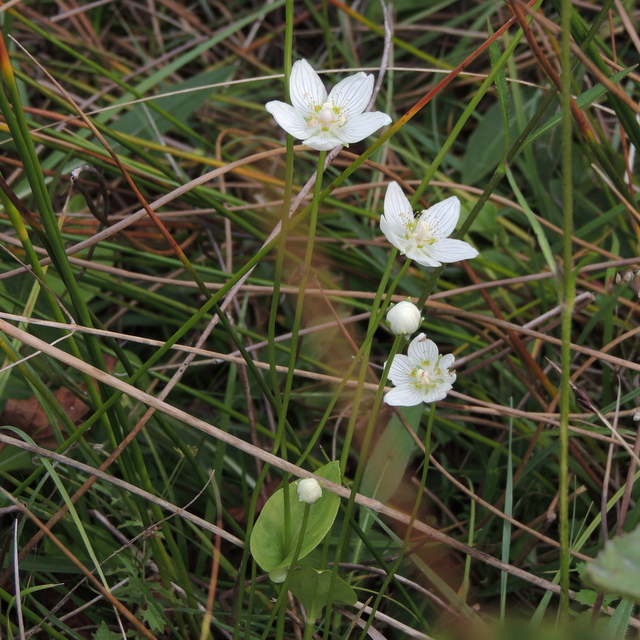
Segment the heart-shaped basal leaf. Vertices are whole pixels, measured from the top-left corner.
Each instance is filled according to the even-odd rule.
[[[606,543],[604,550],[600,552],[595,560],[588,564],[583,575],[584,580],[598,589],[630,599],[640,603],[640,541],[640,526],[632,532],[621,536]]]
[[[250,550],[255,560],[263,571],[270,573],[280,583],[286,576],[286,569],[291,563],[300,535],[306,503],[299,500],[296,490],[299,479],[289,485],[289,528],[288,545],[285,544],[285,527],[284,488],[279,489],[271,496],[264,506],[252,530],[250,541]],[[324,490],[322,495],[310,508],[307,524],[298,558],[303,558],[319,544],[333,525],[339,507],[340,497]],[[338,484],[341,482],[339,464],[337,460],[318,469],[315,473],[319,476]]]
[[[288,588],[304,607],[307,615],[307,620],[313,622],[321,617],[324,606],[335,604],[354,605],[357,601],[357,596],[353,589],[343,580],[336,576],[332,593],[330,598],[329,593],[333,572],[328,570],[320,571],[308,566],[302,566],[294,568],[289,579]]]

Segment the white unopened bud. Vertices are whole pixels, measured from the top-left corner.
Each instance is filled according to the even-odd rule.
[[[300,500],[308,504],[314,504],[322,495],[322,489],[318,481],[313,478],[305,478],[300,480],[297,487],[297,495]]]
[[[627,272],[626,272],[623,278],[624,282],[629,282],[634,279],[636,277],[634,272],[633,271],[629,271]]]
[[[412,303],[408,301],[402,301],[394,306],[388,311],[386,319],[392,333],[399,335],[408,335],[413,333],[419,328],[421,321],[420,310]]]

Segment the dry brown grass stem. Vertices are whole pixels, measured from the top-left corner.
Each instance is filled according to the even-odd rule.
[[[225,530],[167,501],[121,479],[69,457],[10,436],[0,433],[0,442],[48,459],[75,469],[90,476],[94,476],[103,481],[111,484],[131,494],[136,495],[149,502],[157,505],[163,509],[182,518],[207,531],[226,540],[232,544],[242,548],[244,545],[243,541]]]
[[[324,488],[344,498],[348,498],[352,495],[349,489],[333,483],[264,450],[240,439],[155,397],[150,395],[103,371],[43,341],[20,329],[15,328],[4,320],[0,320],[0,331],[61,362],[145,404],[243,452],[256,457],[271,465],[296,477],[314,477],[323,483]],[[412,524],[414,529],[422,534],[493,567],[545,590],[558,594],[560,590],[558,585],[497,559],[489,554],[473,548],[445,534],[423,522],[412,520],[410,516],[362,494],[355,494],[355,502],[361,505],[404,525]]]

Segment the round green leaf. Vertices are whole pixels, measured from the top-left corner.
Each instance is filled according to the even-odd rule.
[[[296,491],[298,480],[289,485],[289,546],[285,546],[284,489],[280,489],[271,496],[264,506],[252,530],[250,541],[250,550],[255,560],[263,571],[271,573],[275,570],[288,567],[291,563],[300,535],[304,512],[306,504],[298,499]],[[310,511],[300,553],[298,557],[302,558],[312,551],[322,540],[330,529],[336,517],[341,497],[324,490],[322,497],[309,507]],[[335,483],[341,483],[339,462],[335,460],[314,472],[319,476]],[[284,572],[278,571],[272,575],[280,575]]]

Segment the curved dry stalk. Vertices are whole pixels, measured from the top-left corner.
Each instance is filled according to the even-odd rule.
[[[0,319],[0,330],[41,352],[92,377],[97,381],[105,384],[159,411],[199,430],[251,456],[258,458],[271,465],[296,477],[313,477],[323,483],[324,488],[344,498],[351,497],[351,491],[347,488],[329,481],[247,442],[148,394],[97,368],[19,329]],[[387,506],[379,501],[357,493],[354,498],[356,503],[388,517],[404,525],[412,525],[413,529],[431,538],[497,569],[508,573],[538,587],[559,594],[561,588],[556,584],[495,558],[489,554],[473,548],[445,534],[423,522],[412,520],[411,516]]]
[[[123,480],[69,457],[10,436],[0,433],[0,442],[29,452],[35,455],[50,459],[87,474],[98,478],[132,494],[136,495],[152,503],[173,514],[177,515],[190,522],[239,547],[244,547],[244,542],[232,534],[217,526],[173,504]]]

